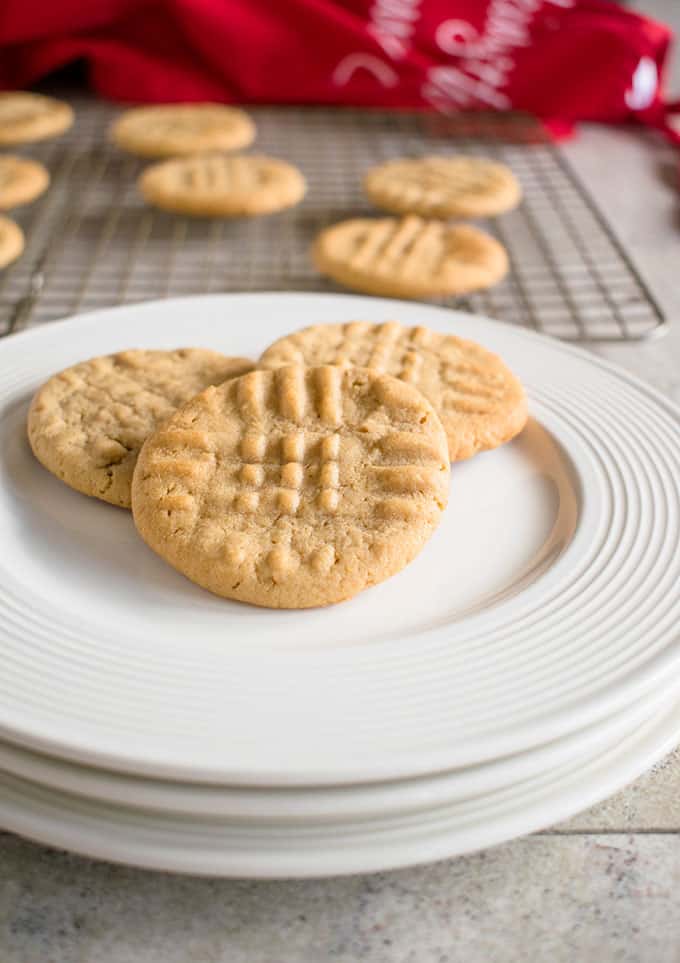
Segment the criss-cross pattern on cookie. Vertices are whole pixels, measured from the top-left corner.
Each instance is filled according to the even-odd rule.
[[[394,379],[367,372],[333,366],[310,368],[291,366],[275,371],[257,371],[204,393],[184,408],[150,443],[142,465],[140,483],[145,499],[152,499],[157,513],[155,524],[166,544],[170,539],[189,546],[200,557],[214,557],[236,567],[251,566],[259,580],[282,581],[303,565],[318,573],[329,569],[353,542],[366,541],[375,528],[382,536],[418,518],[430,526],[445,504],[448,483],[447,458],[431,409],[418,393]]]
[[[225,399],[235,405],[242,428],[237,442],[223,438],[220,431],[210,432],[172,427],[160,432],[155,445],[164,453],[159,464],[164,473],[179,475],[171,480],[161,507],[174,509],[191,507],[191,478],[208,482],[207,467],[212,469],[212,479],[202,506],[210,516],[227,510],[246,515],[265,510],[272,518],[299,513],[305,499],[309,510],[335,514],[342,511],[340,469],[347,437],[344,421],[341,384],[346,373],[338,366],[321,366],[311,373],[302,367],[290,366],[273,373],[258,370],[236,380],[230,390],[210,389],[192,403],[219,419],[220,395],[235,393],[235,397]],[[427,481],[436,480],[441,461],[434,448],[409,437],[418,406],[408,391],[400,395],[395,385],[377,390],[374,406],[401,405],[398,432],[386,426],[379,439],[375,437],[376,426],[367,414],[353,443],[352,456],[359,470],[375,478],[366,498],[361,510],[384,512],[383,494],[413,495],[431,488]],[[402,469],[417,463],[419,478],[397,480],[395,471],[383,472],[383,468]],[[166,448],[176,453],[177,460],[168,459]],[[187,456],[178,457],[180,448],[187,448]],[[356,510],[356,504],[347,507],[349,515]]]
[[[131,480],[138,452],[147,437],[181,405],[210,384],[220,383],[230,377],[243,374],[252,367],[246,359],[226,357],[206,349],[178,349],[174,351],[134,350],[84,361],[53,376],[36,394],[29,413],[29,436],[35,454],[45,466],[73,487],[116,504],[129,506]]]
[[[424,296],[462,292],[488,286],[499,280],[507,269],[507,258],[501,245],[494,238],[473,226],[464,224],[447,224],[443,221],[421,218],[415,214],[399,218],[355,219],[338,223],[322,231],[315,244],[314,255],[320,269],[343,284],[379,293],[413,296],[419,292]]]
[[[323,511],[336,512],[339,502],[339,474],[340,436],[336,433],[322,434],[318,431],[308,435],[303,427],[280,431],[272,445],[267,432],[265,402],[261,374],[255,373],[255,377],[240,379],[237,401],[245,423],[240,445],[241,465],[239,479],[246,490],[235,496],[236,510],[251,513],[261,508],[261,494],[274,498],[276,507],[283,515],[296,515],[300,507],[302,491],[311,484],[318,492],[318,506]],[[281,416],[294,426],[301,425],[305,417],[307,406],[307,387],[304,371],[293,368],[282,371],[278,379],[275,401]],[[322,423],[331,428],[340,424],[342,416],[336,373],[331,369],[324,369],[318,375],[318,415]],[[267,464],[266,459],[268,447],[271,451],[271,461]],[[317,474],[316,479],[310,480],[310,468]],[[271,487],[262,490],[268,479]]]
[[[234,157],[217,154],[196,156],[167,164],[165,168],[165,179],[168,189],[182,189],[188,192],[205,193],[216,195],[247,194],[281,177],[280,168],[268,159],[254,156]]]
[[[290,364],[331,364],[360,366],[383,371],[415,386],[431,401],[441,418],[449,436],[452,458],[466,457],[475,451],[502,443],[521,429],[526,419],[526,402],[521,384],[498,357],[475,343],[419,326],[409,328],[392,321],[379,324],[356,321],[343,324],[314,326],[294,333],[273,344],[263,354],[260,363],[269,368]]]
[[[386,219],[368,223],[348,236],[347,257],[349,266],[360,271],[373,271],[377,273],[397,273],[403,276],[426,274],[435,279],[439,277],[451,252],[446,243],[446,226],[440,221],[426,221],[414,216],[398,221]]]
[[[326,364],[351,365],[383,371],[410,383],[427,393],[433,381],[439,382],[440,391],[437,402],[446,406],[460,406],[469,413],[487,414],[495,401],[502,401],[507,379],[502,365],[492,365],[494,357],[478,345],[450,336],[443,336],[423,326],[405,327],[396,322],[377,324],[357,321],[335,326],[319,326],[305,329],[275,343],[263,355],[261,361],[267,368],[287,364]]]
[[[375,203],[395,212],[413,211],[422,214],[440,216],[480,216],[500,213],[513,207],[519,199],[520,189],[514,176],[507,166],[482,158],[459,157],[431,157],[390,161],[368,172],[365,182],[366,190]]]
[[[140,180],[140,189],[147,200],[161,207],[193,214],[233,216],[271,212],[282,209],[296,203],[302,198],[305,188],[304,179],[298,170],[284,161],[259,155],[229,156],[222,154],[204,154],[191,157],[176,158],[147,168]]]
[[[255,129],[251,118],[241,109],[218,104],[164,105],[131,109],[122,114],[112,127],[111,135],[119,146],[143,156],[159,157],[190,154],[208,150],[231,150],[247,146],[254,139]]]

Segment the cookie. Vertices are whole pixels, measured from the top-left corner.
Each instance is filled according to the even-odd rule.
[[[24,235],[20,227],[8,218],[0,215],[0,269],[4,268],[19,257],[23,251],[24,247]]]
[[[418,388],[431,403],[441,420],[447,435],[451,461],[463,460],[482,450],[494,448],[509,440],[521,431],[527,421],[527,403],[522,385],[500,358],[473,342],[422,327],[406,327],[392,321],[381,324],[356,321],[344,324],[321,324],[303,329],[274,342],[262,355],[259,365],[268,369],[294,364],[320,365],[331,364],[363,366],[395,376]]]
[[[34,454],[46,468],[76,490],[119,506],[129,507],[132,475],[139,451],[147,436],[182,404],[207,387],[250,370],[253,366],[247,359],[227,357],[206,349],[188,348],[170,351],[154,350],[130,350],[82,362],[52,377],[35,395],[28,414],[28,436]]]
[[[21,91],[0,92],[0,145],[14,145],[36,141],[59,135],[71,127],[74,117],[73,109],[66,102],[38,94]]]
[[[235,217],[272,213],[295,205],[303,198],[306,188],[303,176],[295,167],[282,160],[256,155],[233,156],[216,154],[206,154],[185,158],[177,158],[150,166],[139,179],[139,189],[147,202],[167,211],[197,216],[218,217]]]
[[[370,170],[364,179],[364,188],[371,201],[379,207],[391,213],[400,214],[414,213],[427,217],[462,217],[469,218],[494,216],[510,210],[520,202],[521,188],[513,173],[506,165],[483,158],[461,156],[435,156],[413,159],[391,160]]]
[[[0,155],[0,210],[6,210],[30,202],[42,194],[47,188],[49,184],[49,175],[47,169],[38,162],[14,155]]]
[[[508,268],[508,260],[504,247],[489,235],[470,225],[449,225],[441,221],[422,219],[414,214],[403,218],[357,219],[343,221],[322,231],[314,244],[312,255],[318,269],[341,285],[371,294],[417,299],[448,295],[458,295],[491,286],[503,278]]]
[[[134,474],[132,496],[134,521],[142,537],[152,549],[191,580],[221,596],[273,608],[308,608],[342,601],[400,571],[420,551],[439,522],[448,497],[449,469],[445,433],[429,402],[415,388],[380,372],[354,368],[293,366],[274,371],[259,370],[206,391],[189,402],[145,443]]]
[[[242,148],[251,144],[255,136],[255,125],[248,114],[237,108],[214,103],[196,103],[198,104],[165,105],[135,108],[124,112],[111,127],[110,136],[116,145],[127,152],[146,158],[159,158],[198,153],[202,151],[228,151]]]

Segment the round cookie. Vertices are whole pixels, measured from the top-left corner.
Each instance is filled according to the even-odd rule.
[[[527,421],[527,403],[523,387],[501,359],[476,343],[421,327],[405,327],[393,321],[380,324],[356,321],[344,324],[321,324],[302,329],[275,342],[263,353],[258,365],[268,369],[294,364],[336,364],[362,366],[387,373],[408,382],[420,390],[431,403],[441,420],[447,435],[451,461],[463,460],[483,450],[494,448],[509,440],[521,431]]]
[[[233,156],[217,154],[204,154],[186,158],[177,158],[150,166],[144,171],[139,180],[139,189],[147,202],[167,211],[197,216],[216,217],[250,216],[275,212],[295,205],[303,198],[306,187],[304,179],[298,169],[282,160],[256,155]]]
[[[449,467],[445,433],[429,402],[414,388],[379,372],[356,368],[291,366],[275,371],[258,370],[205,392],[190,401],[145,443],[134,474],[132,494],[133,514],[138,531],[151,548],[188,578],[218,595],[272,608],[308,608],[342,601],[402,570],[419,552],[439,522],[448,497]]]
[[[392,160],[371,169],[365,177],[364,188],[370,200],[380,208],[395,214],[413,213],[428,217],[487,217],[501,214],[515,207],[521,199],[521,188],[513,173],[506,165],[483,158],[458,155],[450,157],[442,156]]]
[[[425,220],[413,214],[403,218],[363,219],[346,220],[323,230],[316,239],[312,253],[313,259],[321,272],[344,286],[371,294],[418,299],[448,295],[458,295],[489,287],[502,279],[508,268],[508,260],[504,247],[491,236],[470,225],[449,225],[439,220]]]
[[[37,141],[61,134],[72,125],[74,117],[73,109],[65,102],[50,97],[24,91],[0,92],[0,145],[7,146]]]
[[[24,233],[18,225],[8,218],[0,215],[0,269],[4,268],[19,257],[23,251],[24,247]]]
[[[255,138],[255,126],[249,115],[240,109],[215,103],[195,103],[197,104],[163,105],[135,108],[124,112],[113,124],[110,131],[111,139],[123,150],[144,158],[163,158],[197,153],[203,151],[227,151],[247,147]]]
[[[6,210],[30,202],[42,194],[47,188],[49,184],[49,174],[46,168],[38,162],[23,157],[12,155],[0,155],[0,210]]]
[[[228,357],[207,349],[187,348],[169,351],[155,350],[130,350],[82,362],[57,374],[39,389],[31,404],[28,417],[28,436],[34,454],[45,467],[74,489],[115,505],[130,507],[132,475],[139,451],[146,438],[181,405],[211,384],[218,384],[253,368],[248,359]]]

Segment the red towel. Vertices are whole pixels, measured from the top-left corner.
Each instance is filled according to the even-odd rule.
[[[606,0],[98,0],[93,4],[75,0],[3,0],[0,16],[0,87],[26,87],[56,67],[78,58],[86,59],[93,88],[115,100],[152,102],[212,100],[252,103],[315,103],[438,108],[446,112],[469,108],[524,109],[547,119],[621,121],[634,117],[664,127],[662,79],[671,33],[667,27]]]

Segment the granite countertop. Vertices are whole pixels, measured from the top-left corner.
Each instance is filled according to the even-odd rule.
[[[258,882],[196,879],[111,866],[39,846],[0,832],[0,963],[285,963],[393,963],[478,963],[595,960],[599,963],[675,963],[680,960],[680,749],[619,795],[557,827],[486,851],[425,867],[383,874],[320,881]],[[647,343],[601,347],[596,352],[632,371],[680,404],[680,200],[677,153],[655,136],[633,131],[588,127],[564,148],[572,164],[596,196],[672,323],[667,337]],[[680,4],[675,0],[651,0],[638,6],[680,26]]]

